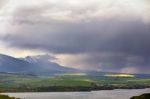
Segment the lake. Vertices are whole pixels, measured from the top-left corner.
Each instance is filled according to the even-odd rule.
[[[20,98],[25,99],[128,99],[133,96],[138,95],[145,93],[150,93],[150,88],[146,88],[148,89],[123,89],[107,90],[98,91],[86,92],[34,92],[18,93],[3,93],[3,94],[11,96]]]

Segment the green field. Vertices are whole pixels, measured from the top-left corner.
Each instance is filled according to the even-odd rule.
[[[42,76],[28,75],[22,74],[4,73],[0,73],[0,91],[3,92],[25,91],[71,91],[98,90],[104,89],[123,88],[142,88],[149,87],[150,85],[150,78],[148,77],[144,77],[128,76],[117,76],[117,74],[114,75],[116,76],[109,76],[105,74],[93,75],[89,74],[77,73],[69,73],[61,74],[46,76]]]
[[[21,98],[10,97],[6,95],[0,95],[0,99],[19,99]]]

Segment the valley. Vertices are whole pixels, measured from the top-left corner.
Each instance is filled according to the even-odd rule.
[[[52,57],[48,55],[28,56],[24,58],[16,58],[6,55],[0,54],[0,92],[52,92],[57,91],[55,92],[64,91],[83,91],[102,90],[123,89],[137,89],[146,88],[150,87],[150,74],[137,74],[117,73],[112,72],[92,71],[83,71],[72,68],[65,67],[58,64],[49,60]]]
[[[40,75],[24,74],[10,73],[6,73],[2,72],[4,73],[0,73],[0,92],[41,92],[66,91],[83,91],[102,90],[123,89],[137,89],[146,88],[150,87],[150,77],[147,76],[150,76],[145,74],[145,76],[137,75],[127,77],[117,76],[107,76],[110,75],[117,75],[117,74],[116,72],[115,74],[102,72],[98,73],[63,73],[51,75]],[[120,74],[118,74],[118,75],[122,75]]]

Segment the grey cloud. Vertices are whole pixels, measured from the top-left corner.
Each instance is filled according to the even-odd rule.
[[[54,2],[56,3],[49,2],[38,5],[28,6],[23,6],[18,8],[14,11],[13,18],[14,21],[13,22],[17,24],[31,24],[31,25],[35,24],[48,23],[48,24],[53,21],[64,21],[59,19],[65,17],[66,20],[80,21],[89,21],[94,19],[99,20],[103,19],[108,18],[112,19],[118,17],[118,19],[121,19],[123,17],[129,16],[132,18],[142,18],[139,20],[145,20],[145,17],[149,14],[145,14],[144,11],[149,11],[148,7],[144,7],[143,11],[144,12],[139,14],[133,9],[128,9],[131,8],[135,5],[130,5],[129,4],[129,8],[127,8],[126,9],[126,4],[124,4],[125,1],[118,2],[118,0],[116,2],[112,2],[109,0],[107,0],[107,3],[105,2],[94,0],[93,2],[90,0],[88,0],[86,4],[86,2],[84,2],[85,4],[81,6],[82,5],[74,5],[70,3],[66,2],[60,2],[62,3]],[[83,3],[83,1],[80,1],[80,3]],[[122,9],[119,8],[122,7]],[[121,13],[124,12],[124,14]],[[147,5],[146,3],[145,6]],[[132,2],[134,2],[133,0]],[[143,2],[142,3],[143,5]],[[113,12],[115,13],[112,13]],[[138,14],[138,17],[137,15]]]
[[[42,55],[31,56],[31,57],[42,60],[47,60],[52,61],[58,59],[52,55],[46,54],[44,54]]]
[[[8,0],[0,0],[0,8],[1,8],[6,4]]]
[[[61,2],[63,3],[46,3],[46,4],[44,3],[40,5],[28,6],[24,6],[20,7],[14,11],[13,18],[12,17],[13,23],[18,24],[29,24],[27,25],[32,24],[30,25],[37,24],[48,24],[52,22],[53,21],[57,22],[57,19],[56,19],[52,17],[57,17],[57,15],[60,15],[62,16],[59,16],[58,21],[59,22],[61,18],[62,17],[64,16],[69,19],[72,20],[76,19],[76,20],[81,18],[82,20],[82,17],[86,17],[86,16],[88,13],[91,14],[94,12],[97,12],[98,8],[98,5],[94,3],[89,5],[84,5],[79,7],[77,6],[69,5],[65,2]],[[48,16],[44,15],[46,14],[51,14]]]
[[[108,70],[113,71],[120,71],[124,68],[132,66],[141,71],[147,73],[149,72],[150,68],[149,63],[150,65],[150,43],[149,45],[150,39],[149,40],[150,34],[150,26],[149,24],[145,24],[139,20],[131,21],[106,20],[104,21],[95,21],[87,23],[87,22],[78,23],[70,24],[67,23],[59,24],[40,25],[31,27],[26,26],[22,27],[17,31],[16,35],[7,35],[6,39],[2,38],[5,42],[9,42],[9,45],[13,47],[17,47],[23,49],[41,49],[49,51],[50,53],[61,54],[87,54],[87,58],[80,60],[84,63],[88,64],[92,66],[92,68],[99,68],[106,71]],[[108,55],[106,54],[105,54],[97,56],[91,53],[112,53]],[[131,56],[136,56],[134,57],[129,57]],[[89,68],[88,65],[87,68]]]
[[[81,63],[80,62],[85,64],[85,66],[81,68],[93,70],[94,67],[94,70],[108,71],[112,72],[116,72],[131,73],[149,73],[150,68],[149,63],[150,65],[150,58],[147,58],[139,56],[133,56],[124,54],[116,53],[96,53],[92,54],[87,54],[83,57],[80,57],[77,62]]]
[[[149,64],[150,58],[150,38],[149,40],[150,34],[150,23],[144,23],[141,18],[133,17],[122,17],[118,16],[116,17],[112,16],[110,19],[100,18],[99,19],[95,18],[90,19],[86,18],[83,20],[73,22],[69,22],[56,20],[43,16],[46,10],[50,13],[57,11],[61,8],[63,9],[59,12],[67,11],[71,11],[66,15],[73,18],[78,18],[78,16],[86,16],[87,13],[94,14],[95,8],[91,9],[87,7],[83,7],[82,10],[73,8],[65,7],[61,5],[57,6],[57,5],[51,5],[47,4],[50,6],[44,6],[21,8],[23,9],[17,10],[14,14],[13,21],[18,23],[11,27],[14,32],[9,34],[4,37],[0,37],[2,41],[8,44],[8,46],[15,47],[22,49],[36,49],[45,50],[55,54],[70,54],[74,55],[79,54],[84,54],[88,55],[80,60],[80,61],[90,65],[94,68],[100,68],[103,70],[120,71],[125,68],[132,66],[143,72],[149,72],[150,68]]]
[[[147,3],[150,3],[150,1],[148,0],[143,0]]]
[[[136,21],[130,22],[132,21],[123,22],[115,20],[111,20],[107,21],[104,21],[84,23],[85,22],[74,24],[64,24],[66,23],[61,24],[57,24],[41,25],[30,27],[31,26],[26,26],[22,27],[15,32],[19,32],[15,35],[7,35],[5,39],[6,41],[10,41],[10,45],[17,46],[25,48],[43,48],[55,53],[77,53],[106,51],[109,52],[119,52],[129,54],[141,55],[147,57],[145,56],[150,56],[149,53],[150,49],[148,41],[149,43],[149,36],[150,38],[149,30],[150,32],[149,23],[148,25],[141,23],[143,22]]]

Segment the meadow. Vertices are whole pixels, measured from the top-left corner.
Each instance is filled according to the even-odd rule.
[[[146,76],[147,77],[143,76],[143,77],[135,75],[127,74],[111,74],[103,73],[99,74],[81,73],[67,73],[51,75],[34,75],[24,74],[6,73],[0,73],[0,91],[3,92],[21,92],[28,91],[26,92],[39,91],[82,91],[101,90],[118,89],[130,89],[143,88],[150,87],[150,77]]]

